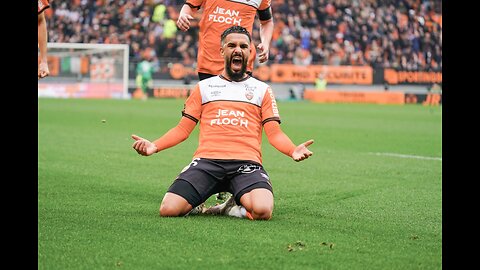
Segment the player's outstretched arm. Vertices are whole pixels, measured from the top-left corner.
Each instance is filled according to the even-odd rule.
[[[145,156],[149,156],[153,154],[174,146],[178,144],[187,139],[195,127],[197,123],[186,117],[182,117],[178,125],[171,129],[161,137],[156,140],[152,142],[136,135],[132,135],[132,137],[135,141],[132,146],[138,153]]]
[[[307,147],[312,144],[313,144],[314,140],[311,139],[297,146],[294,150],[292,154],[292,158],[296,161],[301,161],[308,158],[309,157],[314,154],[307,148]]]
[[[297,146],[293,143],[289,137],[282,131],[278,122],[274,121],[270,121],[264,124],[264,129],[270,144],[278,150],[286,155],[291,157],[294,161],[301,161],[309,157],[313,154],[307,147],[313,143],[313,140],[309,140]]]
[[[132,146],[137,152],[139,154],[145,156],[149,156],[157,152],[157,148],[155,144],[146,139],[141,137],[134,134],[130,136],[135,140],[135,141]]]

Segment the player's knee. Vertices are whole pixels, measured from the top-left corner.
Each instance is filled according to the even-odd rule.
[[[159,211],[160,216],[165,217],[174,217],[179,216],[182,214],[179,208],[176,206],[170,203],[162,202]]]
[[[267,220],[271,219],[273,210],[273,206],[265,205],[254,205],[252,211],[252,215],[255,220]]]

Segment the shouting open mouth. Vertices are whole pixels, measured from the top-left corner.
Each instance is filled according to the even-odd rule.
[[[230,65],[233,72],[240,72],[242,70],[243,64],[243,57],[239,54],[232,56],[231,60],[231,64]]]

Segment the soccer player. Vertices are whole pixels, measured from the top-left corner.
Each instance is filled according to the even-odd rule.
[[[44,12],[46,9],[50,7],[49,0],[38,0],[38,44],[40,51],[40,62],[38,68],[38,79],[43,78],[49,75],[49,70],[47,62],[47,30],[45,17]]]
[[[260,21],[260,35],[261,43],[256,47],[259,51],[258,57],[261,64],[268,60],[269,52],[269,48],[272,37],[274,25],[272,17],[272,11],[270,6],[271,0],[237,0],[233,1],[217,0],[186,0],[186,2],[182,7],[177,22],[178,28],[183,31],[188,31],[194,14],[201,8],[203,8],[202,18],[199,23],[199,43],[197,55],[197,68],[199,79],[200,80],[221,74],[224,68],[223,58],[218,51],[220,44],[218,37],[228,28],[234,25],[243,26],[252,35],[254,21],[257,13]],[[255,47],[252,43],[252,52],[248,60],[247,73],[252,74],[256,53]]]
[[[256,47],[259,51],[258,57],[259,63],[264,63],[268,60],[269,52],[269,48],[272,37],[274,25],[272,15],[271,4],[271,0],[238,0],[234,1],[216,0],[187,0],[182,7],[177,22],[177,27],[183,31],[188,31],[194,14],[203,7],[202,17],[199,23],[199,46],[197,54],[197,68],[199,81],[220,74],[224,67],[223,58],[217,49],[220,45],[219,37],[223,31],[233,25],[238,25],[246,28],[252,36],[254,22],[256,14],[258,14],[260,25],[260,35],[261,43]],[[249,58],[247,68],[247,74],[252,75],[256,53],[255,45],[252,43],[252,52]],[[221,201],[226,199],[231,195],[225,192],[216,194],[216,199]]]
[[[161,137],[152,142],[133,133],[132,137],[135,141],[132,146],[140,155],[149,156],[176,145],[188,138],[198,122],[200,122],[199,144],[191,163],[185,167],[167,191],[160,206],[160,216],[184,216],[215,193],[226,190],[234,195],[223,204],[201,211],[213,214],[223,214],[233,216],[267,220],[271,218],[274,204],[272,186],[268,175],[262,164],[261,142],[263,128],[271,145],[297,162],[303,160],[314,154],[307,148],[314,140],[309,140],[297,146],[290,139],[281,129],[279,112],[273,92],[269,85],[246,74],[247,62],[251,52],[251,37],[247,29],[239,26],[233,26],[224,31],[221,36],[221,45],[220,52],[224,59],[224,69],[221,74],[201,81],[196,84],[185,103],[180,122]]]
[[[150,62],[151,58],[146,51],[142,55],[143,60],[139,63],[138,64],[136,68],[136,86],[142,90],[142,99],[145,100],[148,98],[148,90],[153,88],[153,78],[154,68],[152,63]]]

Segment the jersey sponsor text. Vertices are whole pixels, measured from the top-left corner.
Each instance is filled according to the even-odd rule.
[[[269,87],[268,86],[267,90],[271,98],[272,102],[272,110],[275,117],[279,117],[279,113],[276,101],[274,97],[272,89]]]
[[[210,123],[211,126],[216,125],[228,125],[248,127],[248,120],[243,117],[245,117],[245,113],[244,111],[240,111],[226,110],[219,109],[216,115],[215,116],[216,118],[211,120]]]
[[[213,13],[208,15],[209,21],[210,21],[232,25],[236,25],[240,26],[241,24],[242,19],[238,18],[240,16],[240,12],[238,11],[229,9],[221,8],[217,6]]]

